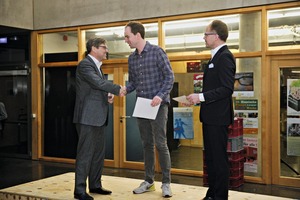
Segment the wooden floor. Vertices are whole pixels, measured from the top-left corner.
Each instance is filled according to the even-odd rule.
[[[175,200],[189,200],[202,199],[205,195],[207,188],[205,187],[171,183],[173,194],[173,198],[163,198],[161,195],[161,182],[155,182],[156,191],[142,194],[133,194],[131,191],[143,181],[139,179],[126,178],[113,176],[103,176],[102,181],[103,187],[104,187],[113,191],[112,195],[92,195],[95,200],[139,200],[143,199],[148,200],[170,199]],[[73,199],[74,185],[74,172],[64,174],[51,177],[7,188],[0,190],[0,199],[4,200],[68,200]],[[289,198],[278,197],[233,191],[229,191],[229,200],[250,200],[288,200]]]

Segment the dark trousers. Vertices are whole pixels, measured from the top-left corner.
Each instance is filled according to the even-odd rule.
[[[229,165],[227,152],[228,132],[228,126],[219,126],[213,125],[203,124],[203,134],[205,153],[205,159],[207,167],[209,188],[206,195],[207,197],[211,197],[215,200],[228,200],[229,174]]]
[[[75,176],[75,188],[74,193],[78,194],[85,193],[87,184],[86,183],[88,177],[88,181],[89,189],[93,189],[101,187],[101,177],[103,169],[104,164],[105,152],[105,140],[104,127],[89,126],[80,124],[76,124],[76,127],[79,138],[77,149],[76,163]]]

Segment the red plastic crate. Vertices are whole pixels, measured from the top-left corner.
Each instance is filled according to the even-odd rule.
[[[208,186],[208,176],[209,175],[205,174],[203,176],[203,186]]]
[[[228,138],[232,138],[240,136],[244,135],[243,134],[243,127],[239,127],[235,128],[228,128]]]
[[[230,168],[230,177],[232,178],[241,177],[239,176],[244,176],[244,167],[239,167],[241,168]]]
[[[227,152],[238,152],[244,149],[243,136],[237,136],[239,137],[229,138],[228,137],[227,148]]]
[[[240,161],[242,158],[244,161],[245,156],[244,149],[241,150],[236,152],[227,152],[228,157],[229,161],[229,162],[236,161]],[[203,154],[203,165],[205,164],[205,160],[206,160],[204,155],[204,151]]]
[[[234,118],[234,122],[233,125],[230,125],[229,128],[234,128],[243,127],[243,118]]]
[[[244,167],[245,158],[243,157],[237,160],[231,161],[229,162],[230,168],[239,168]]]
[[[208,174],[207,170],[207,166],[205,165],[203,165],[203,174],[206,175]]]
[[[241,176],[235,177],[230,177],[229,180],[229,188],[235,188],[239,187],[244,184],[244,177],[242,174]]]
[[[241,186],[242,184],[243,186],[244,180],[244,174],[240,174],[239,176],[234,176],[236,177],[230,176],[229,179],[229,188],[236,188]],[[203,174],[203,186],[208,186],[208,174]],[[236,173],[240,173],[238,172],[233,172]]]
[[[227,152],[229,161],[231,162],[232,161],[241,160],[239,159],[244,158],[244,149],[241,150],[236,152]]]

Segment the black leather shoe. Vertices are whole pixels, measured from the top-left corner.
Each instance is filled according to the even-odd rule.
[[[112,191],[104,189],[103,187],[99,188],[91,189],[90,190],[89,189],[90,193],[95,193],[104,195],[108,195],[112,193]]]
[[[211,197],[207,197],[203,198],[203,200],[213,200],[213,198]]]
[[[81,193],[83,194],[74,194],[74,198],[80,200],[93,200],[95,199],[86,193]]]

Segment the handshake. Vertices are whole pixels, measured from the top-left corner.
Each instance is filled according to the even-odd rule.
[[[121,86],[119,94],[120,97],[122,97],[126,96],[127,92],[127,90],[126,86]]]
[[[124,97],[127,93],[126,86],[119,86],[121,87],[119,93],[119,95],[117,96]],[[114,101],[114,95],[112,93],[108,93],[108,101],[111,105]]]

